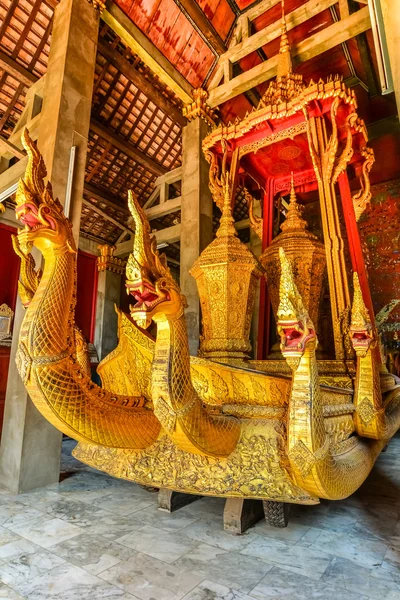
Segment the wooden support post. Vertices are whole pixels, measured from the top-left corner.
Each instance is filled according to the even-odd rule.
[[[264,517],[263,505],[261,500],[238,498],[228,498],[225,503],[224,514],[224,530],[239,535],[243,534],[248,528],[254,525]]]
[[[171,513],[201,498],[201,496],[191,494],[187,494],[178,492],[163,488],[161,488],[158,493],[158,509]]]

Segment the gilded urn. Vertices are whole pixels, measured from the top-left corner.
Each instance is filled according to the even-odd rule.
[[[324,245],[318,238],[307,229],[307,223],[302,216],[302,208],[297,201],[292,178],[290,198],[290,202],[285,221],[281,225],[282,232],[276,236],[260,257],[260,261],[266,272],[267,282],[274,314],[277,314],[279,302],[279,286],[281,271],[279,256],[279,248],[282,247],[291,264],[296,285],[315,327],[317,327],[324,272],[326,264],[326,258]]]
[[[219,228],[214,239],[195,262],[190,272],[196,280],[201,303],[203,332],[200,341],[200,354],[205,357],[223,362],[243,360],[249,358],[251,351],[250,330],[257,283],[262,274],[262,269],[256,257],[238,238],[231,212],[229,189],[227,185],[224,194],[224,205]]]

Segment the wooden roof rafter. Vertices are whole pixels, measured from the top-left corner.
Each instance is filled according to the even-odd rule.
[[[236,43],[225,54],[220,57],[216,72],[209,84],[210,93],[208,103],[213,108],[241,94],[266,81],[276,75],[278,56],[274,56],[239,75],[232,77],[232,68],[228,68],[230,64],[237,62],[273,40],[280,36],[280,20],[251,35],[242,33],[236,39]],[[300,42],[292,46],[292,57],[298,62],[303,62],[319,55],[335,47],[368,30],[371,26],[368,7],[364,7],[307,37]],[[288,31],[301,24],[336,3],[336,0],[310,0],[285,16]],[[268,3],[270,8],[278,3],[274,0],[265,0],[254,8],[265,8]]]

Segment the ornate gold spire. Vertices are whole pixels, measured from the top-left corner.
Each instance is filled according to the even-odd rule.
[[[287,34],[287,30],[286,23],[284,7],[284,0],[282,0],[282,15],[281,34],[280,47],[278,59],[277,78],[287,77],[293,72],[291,55],[291,51]]]
[[[223,185],[224,191],[224,200],[223,204],[222,213],[220,220],[219,228],[216,234],[216,237],[238,236],[234,224],[234,219],[232,215],[230,192],[230,181],[227,172],[225,176],[225,181]]]
[[[282,15],[281,34],[280,47],[278,56],[277,73],[276,79],[272,80],[261,100],[258,108],[280,105],[289,102],[291,98],[301,93],[305,86],[302,75],[294,74],[293,70],[290,45],[288,39],[286,22],[284,8],[284,0],[282,0]]]
[[[288,210],[285,221],[281,225],[280,229],[284,232],[287,232],[300,229],[305,231],[307,228],[307,223],[302,217],[302,207],[298,204],[294,187],[294,180],[292,172],[291,183],[290,198],[290,202]]]

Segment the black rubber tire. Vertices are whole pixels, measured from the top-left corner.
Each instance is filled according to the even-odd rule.
[[[287,527],[289,521],[290,503],[278,502],[264,500],[263,503],[265,518],[268,524],[274,527],[282,528]]]

